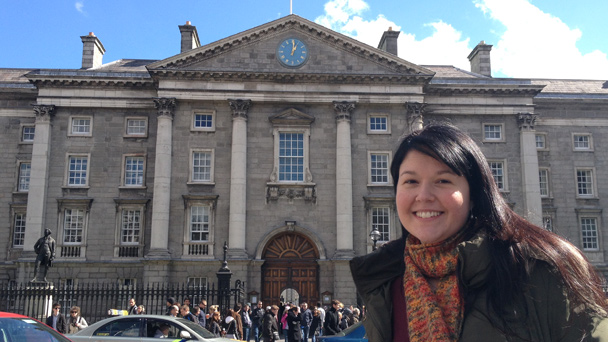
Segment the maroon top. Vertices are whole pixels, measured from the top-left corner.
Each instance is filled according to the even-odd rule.
[[[394,279],[391,285],[391,292],[393,304],[393,311],[392,318],[393,322],[392,326],[393,334],[393,342],[409,342],[409,336],[407,314],[407,309],[404,292],[403,281],[403,276]]]

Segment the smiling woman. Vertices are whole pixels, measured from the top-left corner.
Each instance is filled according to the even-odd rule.
[[[402,239],[390,242],[372,254],[352,259],[351,269],[356,286],[366,305],[368,318],[364,322],[369,341],[592,341],[600,337],[608,337],[607,301],[601,289],[601,280],[581,252],[564,239],[530,223],[511,210],[498,190],[487,162],[480,149],[470,137],[456,128],[448,125],[430,125],[405,137],[395,153],[391,168],[396,194],[397,211],[404,230]]]

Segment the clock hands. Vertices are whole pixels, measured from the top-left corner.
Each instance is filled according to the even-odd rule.
[[[297,45],[296,45],[294,40],[292,38],[292,47],[293,45],[291,53],[292,57],[297,48]]]

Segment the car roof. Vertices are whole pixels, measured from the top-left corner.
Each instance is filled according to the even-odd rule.
[[[30,317],[19,314],[7,312],[0,312],[0,318],[30,318]]]

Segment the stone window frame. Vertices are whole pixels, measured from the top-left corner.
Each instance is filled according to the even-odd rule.
[[[492,168],[491,163],[493,163],[502,164],[502,168],[503,176],[502,174],[503,182],[503,186],[501,187],[497,181],[496,183],[499,188],[500,192],[509,192],[508,172],[507,161],[508,160],[504,159],[488,158],[487,161],[491,170],[492,171],[494,170]],[[492,174],[496,182],[496,177],[493,171],[492,173]]]
[[[58,247],[57,258],[68,259],[86,259],[87,239],[90,216],[90,211],[93,200],[94,199],[82,197],[84,198],[61,198],[57,199],[58,203],[57,228],[58,226],[57,239],[57,245]],[[65,242],[66,236],[66,214],[67,210],[82,210],[82,226],[81,241],[72,242],[70,241]]]
[[[123,137],[128,138],[146,138],[148,137],[148,133],[149,123],[148,117],[144,116],[126,116],[124,122],[124,126]],[[129,130],[130,127],[129,124],[130,121],[144,121],[145,124],[143,133],[130,133]]]
[[[367,164],[367,171],[368,175],[367,179],[368,183],[367,186],[392,186],[393,182],[392,177],[390,171],[390,166],[392,158],[392,151],[376,150],[368,151]],[[372,155],[386,155],[387,159],[387,165],[386,169],[387,177],[387,182],[372,182]]]
[[[384,244],[397,237],[398,233],[398,228],[400,228],[400,222],[397,216],[395,201],[395,197],[388,195],[384,196],[364,196],[364,202],[366,214],[366,239],[367,254],[373,251],[373,243],[369,237],[369,235],[373,229],[373,210],[376,208],[385,208],[389,209],[389,241],[378,241],[376,246],[379,247]]]
[[[190,131],[195,132],[216,132],[216,120],[217,116],[216,114],[216,110],[206,109],[198,109],[193,111],[191,120]],[[196,127],[196,119],[197,115],[207,115],[211,116],[211,127]]]
[[[90,175],[91,163],[91,153],[66,153],[66,162],[64,178],[64,186],[67,188],[89,188]],[[86,157],[87,161],[87,164],[85,180],[85,184],[70,184],[70,174],[73,170],[70,170],[70,162],[72,157]]]
[[[93,116],[91,115],[71,115],[69,118],[69,125],[67,137],[92,137],[93,127]],[[88,127],[88,132],[74,132],[74,121],[80,119],[89,120],[89,124],[82,127]]]
[[[27,211],[27,203],[21,204],[11,204],[10,207],[11,212],[10,235],[10,249],[23,249],[25,240],[26,227]],[[21,222],[23,223],[22,230],[23,231],[17,232],[17,216],[22,216]],[[15,245],[15,241],[17,238],[17,234],[21,234],[21,245]]]
[[[482,137],[483,137],[482,141],[484,142],[495,143],[506,142],[506,138],[505,125],[504,123],[490,122],[486,122],[482,123]],[[498,138],[488,138],[486,135],[486,127],[488,127],[489,126],[496,126],[500,127],[500,137]]]
[[[599,252],[603,254],[602,241],[602,220],[601,222],[602,210],[600,209],[576,209],[577,216],[577,220],[579,231],[579,237],[581,242],[579,247],[585,252]],[[584,220],[593,220],[595,225],[595,236],[587,237],[584,236],[583,226]],[[595,244],[590,247],[589,246],[585,247],[585,239],[591,239],[589,243]]]
[[[549,231],[556,233],[557,231],[555,223],[556,219],[556,211],[553,209],[543,209],[542,212],[542,228],[543,228]]]
[[[367,130],[367,134],[371,134],[369,135],[376,134],[391,134],[391,116],[387,113],[368,113],[366,122]],[[371,122],[372,118],[385,118],[386,120],[386,129],[384,130],[373,130],[371,126]]]
[[[535,139],[536,147],[537,151],[549,151],[548,138],[546,137],[548,137],[547,133],[541,132],[536,132],[535,135]],[[538,146],[538,142],[537,137],[541,137],[543,138],[542,141],[543,146],[541,147]]]
[[[147,220],[146,221],[149,199],[145,199],[115,199],[116,209],[116,226],[115,233],[114,256],[115,258],[136,257],[142,258],[145,244],[145,235]],[[139,227],[139,242],[123,242],[122,240],[124,224],[124,216],[123,214],[125,210],[128,211],[139,211],[140,218]]]
[[[214,185],[215,183],[214,173],[215,173],[215,148],[191,148],[189,152],[189,169],[188,184],[203,184]],[[194,172],[194,153],[209,153],[210,157],[210,163],[209,180],[195,180],[194,177],[195,173]]]
[[[146,182],[147,160],[147,155],[144,153],[132,153],[130,154],[123,154],[122,161],[120,188],[127,188],[131,189],[135,188],[144,189],[146,188]],[[133,185],[129,184],[126,184],[127,174],[127,158],[142,158],[143,160],[142,183]]]
[[[16,174],[17,172],[17,181],[15,190],[19,193],[28,193],[31,181],[31,160],[18,160]],[[22,168],[25,165],[29,165],[29,172],[27,176],[24,176]],[[24,184],[22,182],[23,179],[25,183],[26,178],[27,180],[27,189],[23,188]]]
[[[540,197],[543,198],[552,198],[551,173],[551,169],[548,167],[539,167],[539,173]],[[546,179],[544,183],[546,184],[545,191],[544,195],[543,192],[543,186],[542,177],[541,173],[545,173],[545,177]]]
[[[182,258],[214,258],[213,247],[215,242],[216,218],[217,205],[218,195],[183,195],[184,205],[184,214],[183,245]],[[206,207],[209,209],[208,232],[208,236],[206,241],[201,240],[194,241],[191,239],[192,215],[192,207]]]
[[[575,167],[574,174],[574,179],[576,187],[575,191],[576,195],[576,198],[587,199],[593,198],[597,198],[597,189],[596,172],[595,167]],[[581,187],[579,181],[579,177],[578,175],[579,171],[588,172],[590,173],[590,180],[591,186],[586,188],[590,189],[592,193],[582,194],[580,193]]]
[[[35,136],[35,124],[33,123],[31,124],[21,124],[21,132],[20,143],[23,144],[33,144],[34,142]],[[33,128],[34,132],[28,133],[26,133],[26,129],[30,129],[28,128]],[[26,139],[27,135],[28,136],[31,135],[31,139]]]
[[[593,137],[591,133],[579,133],[573,132],[572,135],[572,150],[576,152],[587,152],[594,151],[593,138]],[[586,137],[588,146],[584,147],[577,147],[577,143],[576,138],[579,137]]]

